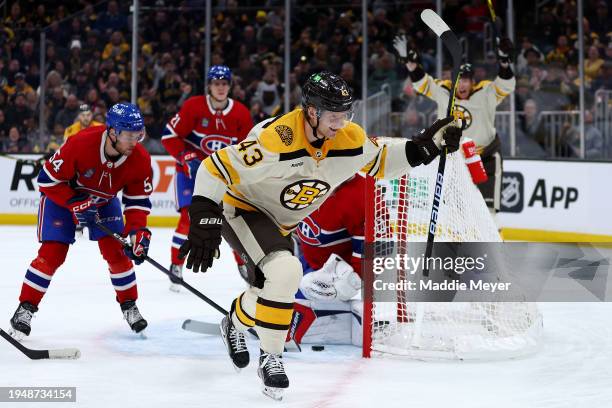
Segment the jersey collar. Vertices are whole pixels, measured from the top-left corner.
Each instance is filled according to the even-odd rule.
[[[228,98],[228,102],[227,107],[221,112],[224,116],[228,114],[231,110],[233,106],[234,102],[232,98]],[[212,101],[210,95],[206,95],[208,108],[212,115],[216,115],[216,110],[213,109]]]
[[[99,149],[101,164],[104,166],[110,168],[117,168],[127,160],[127,156],[122,155],[120,159],[115,162],[113,162],[107,159],[104,152],[104,148],[107,137],[107,130],[105,130],[102,135],[101,139],[100,150]]]

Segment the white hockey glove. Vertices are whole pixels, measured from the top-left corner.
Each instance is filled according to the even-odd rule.
[[[356,295],[361,287],[361,280],[357,273],[355,273],[352,267],[336,254],[331,254],[329,258],[321,269],[305,275],[300,284],[300,289],[307,299],[314,300],[331,300],[335,299],[343,301],[347,301]]]
[[[407,60],[408,54],[408,47],[407,40],[405,36],[406,35],[399,35],[393,38],[393,45],[400,59],[400,62],[406,62]]]

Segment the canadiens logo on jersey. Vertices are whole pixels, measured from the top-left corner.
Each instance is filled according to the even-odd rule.
[[[297,229],[297,233],[300,239],[304,242],[310,245],[316,246],[322,244],[318,238],[320,233],[320,228],[310,217],[306,217],[305,219],[300,222]]]
[[[232,137],[220,135],[206,135],[204,136],[200,136],[201,138],[199,145],[200,148],[205,154],[210,155],[216,151],[224,148],[234,143],[237,139]]]
[[[318,180],[301,180],[288,186],[282,191],[280,199],[283,206],[291,210],[301,210],[309,206],[320,198],[326,195],[330,190],[330,185],[324,181]]]

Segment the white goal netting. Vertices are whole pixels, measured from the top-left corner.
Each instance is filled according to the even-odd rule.
[[[542,327],[542,317],[535,303],[521,302],[415,302],[408,291],[396,290],[392,301],[386,296],[381,302],[374,290],[370,322],[363,322],[370,327],[364,333],[371,336],[371,354],[390,354],[422,359],[497,359],[517,357],[537,350]],[[414,168],[409,176],[390,181],[377,181],[374,188],[373,226],[374,252],[380,254],[384,252],[390,257],[405,253],[411,242],[426,242],[438,163],[436,159],[431,165]],[[461,152],[448,155],[443,185],[442,203],[440,208],[436,241],[473,242],[497,242],[501,240],[494,222],[477,187],[473,183]],[[406,271],[395,268],[387,279],[400,281],[405,277]],[[370,347],[369,341],[364,338],[364,347]]]

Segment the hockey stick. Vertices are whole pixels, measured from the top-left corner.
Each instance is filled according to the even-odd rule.
[[[79,350],[75,348],[59,349],[52,349],[36,350],[25,347],[2,329],[0,329],[0,335],[11,344],[29,358],[33,360],[50,359],[79,359],[81,354]]]
[[[492,22],[495,40],[495,44],[496,48],[497,48],[500,37],[499,36],[499,32],[497,24],[497,20],[493,4],[492,5],[492,0],[487,0],[487,3]]]
[[[7,153],[4,153],[0,152],[0,157],[2,157],[19,162],[32,165],[35,166],[40,165],[41,167],[48,158],[46,155],[42,155],[40,158],[36,159],[23,159],[12,155]]]
[[[451,55],[453,65],[452,78],[452,83],[447,111],[447,116],[451,116],[454,108],[456,91],[459,80],[459,68],[461,61],[461,46],[457,38],[440,16],[436,14],[433,10],[425,9],[420,16],[423,21],[441,40]],[[443,147],[440,153],[439,164],[435,183],[434,196],[428,231],[428,236],[424,260],[430,259],[432,253],[440,206],[446,161],[447,148]],[[423,275],[428,277],[429,273],[429,262],[424,262]]]
[[[189,291],[204,301],[212,307],[224,315],[229,314],[225,309],[209,298],[183,280],[183,279],[176,276],[167,269],[153,259],[148,256],[145,256],[145,260],[157,269],[173,279],[173,283],[176,283],[184,287]],[[107,227],[99,222],[95,225],[108,235],[116,239],[125,248],[131,248],[131,244],[124,238],[120,235],[112,231]]]
[[[153,259],[148,256],[144,256],[146,261],[165,274],[173,279],[173,283],[177,283],[185,288],[225,316],[227,316],[229,312],[212,300],[190,285],[181,278],[178,277],[173,274],[167,269]],[[115,233],[100,222],[95,225],[108,235],[111,236],[121,243],[124,248],[130,248],[131,246],[129,242],[119,234]],[[255,330],[251,328],[248,332],[258,338]]]
[[[186,319],[182,325],[182,329],[188,331],[196,333],[211,335],[220,335],[219,324],[212,323],[190,319]],[[249,332],[249,334],[254,335],[255,339],[256,337],[255,333]]]

